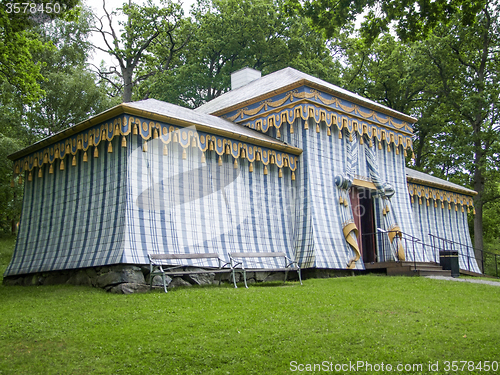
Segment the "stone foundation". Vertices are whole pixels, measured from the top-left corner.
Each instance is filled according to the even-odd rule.
[[[64,284],[88,286],[104,289],[109,292],[122,294],[141,293],[149,291],[149,266],[118,265],[70,270],[45,272],[25,275],[11,276],[3,279],[3,284],[10,286],[51,285]],[[205,274],[187,274],[180,277],[166,277],[168,290],[178,287],[189,287],[195,285],[207,285],[223,283],[232,283],[231,273],[218,274],[209,273]],[[353,275],[353,271],[346,270],[307,269],[302,271],[302,278],[324,278]],[[247,284],[262,282],[284,281],[284,272],[247,272]],[[163,289],[162,281],[160,276],[155,276],[153,280],[153,287]],[[289,272],[287,280],[298,280],[297,272]],[[236,272],[236,283],[243,280],[242,273]]]

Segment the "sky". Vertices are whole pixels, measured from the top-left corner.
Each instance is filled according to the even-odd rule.
[[[101,61],[104,60],[107,66],[116,65],[116,61],[114,62],[110,56],[104,52],[95,49],[95,50],[92,56],[89,60],[89,63],[99,66]],[[103,0],[84,0],[84,3],[92,9],[99,17],[104,16],[103,5]],[[110,13],[123,5],[128,0],[104,0],[108,11]],[[101,35],[94,33],[91,38],[91,42],[95,45],[105,48],[105,45],[102,39]],[[189,15],[189,10],[191,6],[196,0],[182,0],[185,15]],[[143,4],[145,0],[134,0],[135,3],[139,4]],[[116,22],[115,21],[115,26],[118,26]],[[160,2],[152,0],[156,3]]]

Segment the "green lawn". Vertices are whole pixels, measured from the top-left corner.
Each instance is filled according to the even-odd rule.
[[[201,288],[177,289],[167,294],[157,291],[148,294],[116,295],[92,288],[66,286],[0,287],[0,374],[267,374],[314,373],[310,371],[298,371],[308,364],[323,364],[315,373],[348,373],[347,364],[362,361],[373,366],[391,364],[394,373],[430,373],[429,364],[439,362],[439,373],[499,373],[492,371],[444,371],[447,361],[500,361],[500,288],[486,285],[450,282],[420,278],[360,276],[345,278],[306,280],[302,287],[298,283],[276,284],[234,289],[228,286]],[[410,366],[422,364],[422,370],[396,372],[397,364]],[[0,241],[0,254],[8,252],[14,241]],[[331,364],[344,364],[345,371],[323,371]],[[5,255],[0,255],[2,273],[5,268]],[[366,371],[360,367],[362,373],[390,373],[386,371]]]

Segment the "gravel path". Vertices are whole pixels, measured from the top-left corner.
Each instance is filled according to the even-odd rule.
[[[493,285],[494,286],[500,287],[500,282],[497,281],[479,280],[467,278],[467,279],[442,276],[427,276],[428,278],[440,280],[445,280],[463,282],[467,282],[481,284]]]

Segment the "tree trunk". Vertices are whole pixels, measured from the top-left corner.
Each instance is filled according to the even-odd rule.
[[[133,87],[132,82],[132,74],[133,70],[131,67],[127,67],[123,69],[122,68],[122,73],[124,82],[123,91],[123,101],[124,103],[133,101],[132,100],[132,91]]]
[[[474,145],[476,150],[475,157],[474,182],[474,190],[478,193],[474,198],[475,215],[474,220],[474,244],[476,259],[481,272],[484,272],[483,267],[483,259],[484,259],[482,251],[484,246],[483,241],[483,203],[484,185],[485,185],[481,167],[482,157],[482,146],[480,140],[476,140]]]

